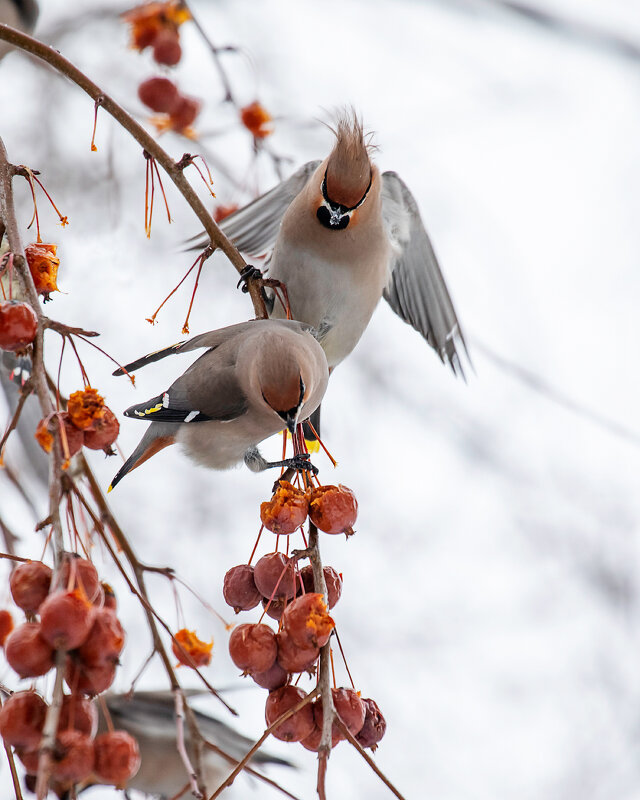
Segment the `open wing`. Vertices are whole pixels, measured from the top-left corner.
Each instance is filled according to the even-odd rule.
[[[445,282],[415,200],[408,188],[395,172],[385,172],[382,177],[382,213],[395,253],[390,268],[390,276],[383,295],[394,311],[406,322],[413,326],[437,352],[441,360],[448,363],[456,374],[464,375],[460,356],[462,351],[469,362],[466,344]]]
[[[222,231],[229,237],[239,250],[253,256],[259,256],[272,249],[275,243],[283,216],[287,208],[303,187],[321,162],[313,161],[305,164],[288,178],[244,207],[225,218],[220,224]],[[209,242],[208,237],[204,234],[198,235],[189,249],[201,249]]]

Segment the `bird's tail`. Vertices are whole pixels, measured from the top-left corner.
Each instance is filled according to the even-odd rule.
[[[170,424],[152,423],[148,428],[141,440],[131,455],[125,462],[114,477],[107,491],[110,492],[122,479],[128,473],[139,466],[154,455],[164,448],[175,443],[175,434],[176,426]]]

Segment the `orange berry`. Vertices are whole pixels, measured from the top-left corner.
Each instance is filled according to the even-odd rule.
[[[262,502],[260,508],[260,517],[263,524],[268,530],[280,535],[289,535],[302,526],[308,515],[308,502],[304,493],[286,481],[281,480],[277,489],[270,501]]]
[[[213,645],[213,640],[207,643],[199,639],[194,631],[190,631],[186,629],[181,629],[175,635],[176,641],[172,642],[172,651],[180,663],[187,666],[194,666],[198,667],[210,665],[211,660],[211,653]]]
[[[22,350],[33,341],[36,335],[38,320],[36,314],[29,304],[13,300],[0,301],[0,349],[16,352]]]
[[[356,522],[358,505],[353,492],[345,486],[337,486],[327,485],[315,488],[309,495],[309,514],[311,521],[319,530],[331,534],[345,533],[349,535],[353,533],[352,525]]]

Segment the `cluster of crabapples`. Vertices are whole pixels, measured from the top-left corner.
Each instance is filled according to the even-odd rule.
[[[174,67],[180,62],[182,55],[179,27],[191,18],[189,10],[179,0],[168,0],[164,2],[148,2],[134,8],[122,15],[123,20],[130,25],[132,47],[141,52],[150,47],[155,62],[164,67]],[[192,136],[191,128],[200,110],[201,103],[194,98],[183,95],[173,81],[163,75],[146,79],[138,88],[138,96],[142,103],[161,116],[154,120],[159,131],[170,130]],[[272,117],[259,102],[255,101],[240,109],[240,120],[256,139],[263,139],[272,133]]]
[[[71,393],[67,405],[67,410],[54,412],[41,420],[35,432],[35,438],[47,454],[51,451],[53,443],[53,433],[56,428],[61,436],[65,457],[69,458],[76,454],[83,446],[96,450],[101,449],[108,455],[113,455],[114,451],[111,446],[117,438],[119,431],[119,423],[115,415],[104,403],[104,399],[91,387]]]
[[[109,586],[100,582],[97,571],[91,561],[66,552],[54,583],[52,570],[43,562],[29,561],[20,564],[12,571],[10,589],[14,602],[26,614],[26,621],[14,628],[10,611],[0,610],[0,637],[7,662],[21,679],[34,679],[45,675],[55,666],[57,653],[65,653],[65,680],[71,693],[63,695],[55,744],[51,753],[51,777],[59,786],[66,787],[91,779],[121,787],[138,771],[140,759],[137,741],[125,731],[109,731],[96,736],[98,719],[93,697],[111,687],[125,639],[124,631],[117,617],[115,596]],[[33,689],[13,693],[0,708],[0,733],[6,746],[14,748],[28,775],[37,774],[43,732],[48,706],[44,698]]]
[[[321,648],[327,644],[336,625],[329,612],[339,600],[342,589],[342,576],[332,567],[323,567],[323,575],[327,590],[327,603],[316,590],[312,565],[299,569],[296,557],[288,558],[280,551],[262,556],[254,566],[244,564],[233,567],[225,574],[223,590],[225,600],[238,613],[262,605],[267,615],[278,621],[278,631],[263,623],[238,625],[231,633],[228,651],[234,664],[259,685],[269,691],[265,711],[266,725],[271,726],[281,716],[305,699],[307,693],[290,682],[295,674],[315,672]],[[352,491],[343,486],[320,486],[304,492],[281,480],[271,500],[261,505],[261,521],[267,529],[279,535],[290,535],[300,528],[308,516],[318,529],[327,533],[352,533],[357,513],[357,503]],[[331,691],[336,712],[346,727],[362,746],[375,749],[386,729],[386,722],[374,700],[362,698],[353,688],[336,688]],[[300,743],[308,750],[317,751],[320,745],[323,720],[322,698],[315,698],[274,728],[273,735],[280,740]],[[334,723],[332,731],[332,747],[345,737]]]

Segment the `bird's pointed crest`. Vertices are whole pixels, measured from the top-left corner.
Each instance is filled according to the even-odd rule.
[[[338,117],[334,128],[330,127],[336,138],[334,147],[327,160],[326,181],[327,196],[333,201],[349,208],[358,204],[366,192],[371,181],[371,165],[369,155],[372,146],[366,140],[362,124],[355,111],[343,111]]]

